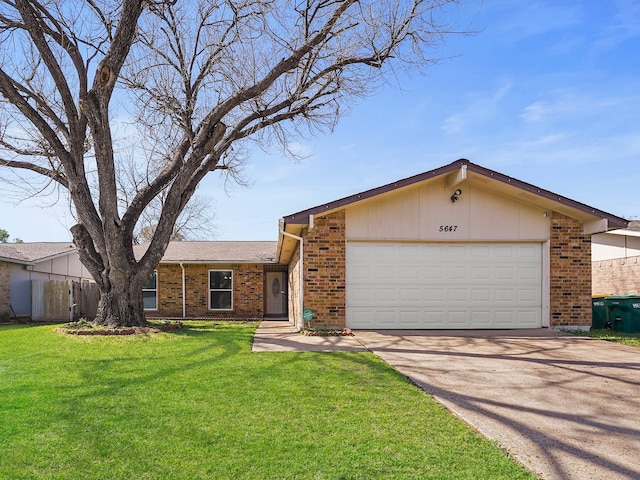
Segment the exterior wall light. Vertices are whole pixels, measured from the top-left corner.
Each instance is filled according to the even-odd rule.
[[[458,199],[461,194],[462,194],[462,190],[460,189],[456,189],[454,193],[450,196],[452,202],[455,203]]]

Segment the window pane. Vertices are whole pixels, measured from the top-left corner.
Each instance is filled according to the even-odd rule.
[[[210,289],[231,289],[232,285],[232,271],[210,271]]]
[[[231,310],[231,291],[211,291],[210,294],[210,308],[212,309]]]
[[[143,289],[156,289],[157,274],[158,273],[154,271],[147,280],[143,286]]]
[[[156,291],[142,291],[144,309],[148,309],[153,310],[157,309],[157,298]]]

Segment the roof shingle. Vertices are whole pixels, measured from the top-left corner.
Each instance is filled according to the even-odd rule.
[[[9,261],[14,261],[18,263],[31,263],[39,261],[66,253],[75,251],[76,247],[70,242],[35,242],[31,243],[0,243],[0,258]]]
[[[275,263],[277,241],[178,241],[170,242],[160,263]],[[141,258],[148,247],[148,243],[134,246],[134,252],[137,258]]]

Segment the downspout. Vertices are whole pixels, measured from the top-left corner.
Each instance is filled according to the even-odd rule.
[[[300,248],[299,283],[300,294],[299,297],[299,311],[300,323],[295,326],[301,330],[305,327],[302,319],[304,303],[304,294],[303,281],[304,277],[303,264],[304,253],[303,244],[303,238],[287,232],[282,229],[279,232],[283,235],[295,239],[299,241]]]
[[[180,263],[182,278],[182,318],[185,319],[186,317],[186,299],[185,292],[186,294],[185,277],[185,269],[183,264],[182,262]]]

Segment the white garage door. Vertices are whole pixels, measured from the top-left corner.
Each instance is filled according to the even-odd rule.
[[[541,326],[542,312],[542,244],[446,244],[348,243],[347,248],[346,299],[347,326],[351,328],[374,329],[471,329],[494,328],[535,328]]]

